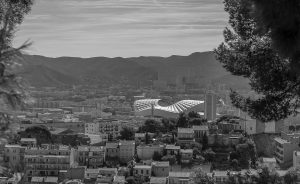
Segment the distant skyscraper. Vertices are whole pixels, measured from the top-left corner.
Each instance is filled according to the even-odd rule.
[[[207,91],[205,95],[205,118],[209,121],[214,121],[216,118],[216,107],[217,101],[215,93],[211,91]]]

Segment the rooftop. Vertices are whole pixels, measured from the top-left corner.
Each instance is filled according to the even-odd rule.
[[[136,165],[135,164],[134,169],[151,169],[152,166],[146,165]]]
[[[116,143],[112,142],[111,143],[107,142],[106,144],[106,148],[117,148],[119,144],[120,143]]]
[[[194,130],[200,130],[204,131],[209,130],[208,125],[203,125],[197,126],[195,125],[191,128]]]
[[[150,180],[150,184],[152,183],[157,184],[165,184],[167,180],[167,178],[165,177],[151,177]]]
[[[21,148],[23,146],[18,145],[14,145],[6,144],[5,147],[8,148]]]
[[[290,143],[290,142],[279,137],[274,138],[275,141],[281,144],[285,144]]]
[[[44,182],[47,183],[57,183],[58,181],[58,177],[49,177],[49,176],[45,178]]]
[[[228,176],[228,172],[226,171],[214,171],[214,176],[217,177],[224,177]]]
[[[126,180],[125,181],[125,176],[114,176],[114,182],[125,182]]]
[[[188,133],[193,134],[194,132],[195,131],[191,128],[178,128],[178,133]]]
[[[169,161],[164,161],[160,162],[152,162],[152,165],[156,167],[169,167]]]
[[[37,141],[36,138],[21,138],[21,140],[19,141],[24,142],[22,141],[29,142],[36,142]]]
[[[169,177],[173,177],[184,178],[188,178],[192,175],[191,174],[190,172],[169,172]]]
[[[166,145],[166,148],[164,149],[178,149],[179,151],[180,147],[181,146],[170,145]]]
[[[184,153],[188,154],[193,153],[193,149],[181,149],[180,152],[183,153]]]
[[[276,159],[274,157],[270,158],[263,157],[262,160],[264,163],[269,162],[276,163]]]

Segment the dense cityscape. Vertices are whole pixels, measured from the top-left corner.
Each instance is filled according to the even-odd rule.
[[[290,0],[263,1],[251,0],[189,0],[29,0],[0,0],[0,184],[282,184],[300,184],[300,120],[299,116],[300,98],[300,2]],[[32,37],[36,44],[30,40],[20,43],[20,38]]]

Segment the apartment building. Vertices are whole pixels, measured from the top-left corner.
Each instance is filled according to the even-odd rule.
[[[121,122],[116,120],[95,120],[94,122],[86,123],[85,124],[85,133],[88,134],[106,134],[108,135],[108,139],[109,141],[114,140],[116,140],[119,135],[120,135],[121,127]]]
[[[277,162],[281,165],[287,166],[292,165],[293,155],[294,151],[298,151],[299,149],[300,135],[299,133],[295,133],[289,134],[282,132],[282,136],[274,139],[276,148],[275,151],[275,158]]]
[[[4,161],[7,166],[11,168],[16,168],[22,166],[22,164],[24,160],[25,147],[23,147],[19,145],[10,145],[6,144],[4,148]]]
[[[152,162],[152,174],[156,177],[167,177],[169,176],[170,166],[169,161],[166,161],[162,162]]]
[[[193,126],[192,128],[194,132],[194,138],[197,140],[202,140],[203,137],[206,133],[207,137],[209,134],[209,130],[208,125],[201,125],[199,126]]]
[[[126,163],[133,159],[133,157],[135,154],[135,141],[120,141],[119,146],[119,152],[120,162],[122,163]]]
[[[178,128],[177,138],[177,142],[180,144],[187,144],[191,143],[195,141],[194,136],[194,132],[193,128]]]
[[[170,172],[169,175],[169,184],[192,184],[193,182],[192,174],[191,172],[187,172],[179,171],[177,172]]]
[[[76,160],[80,166],[86,166],[89,168],[97,168],[103,166],[105,158],[105,151],[104,147],[92,146],[78,146],[76,157]]]
[[[300,168],[300,151],[294,151],[293,154],[293,167],[296,168]]]
[[[56,145],[44,145],[41,147],[32,147],[25,150],[24,162],[25,166],[25,172],[26,170],[25,177],[27,182],[31,182],[32,177],[37,176],[58,176],[60,170],[68,170],[74,163],[74,150],[70,149],[68,146]]]
[[[144,160],[148,160],[152,159],[155,152],[157,152],[161,154],[163,153],[164,147],[163,145],[140,145],[138,146],[137,147],[137,155],[139,159]]]
[[[138,176],[149,177],[151,176],[151,171],[152,167],[148,165],[135,165],[133,169],[133,172],[134,176]]]

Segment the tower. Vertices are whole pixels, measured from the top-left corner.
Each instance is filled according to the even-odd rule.
[[[205,118],[209,121],[214,121],[216,118],[216,107],[217,103],[216,94],[212,91],[207,91],[205,95],[205,114],[204,112]]]

